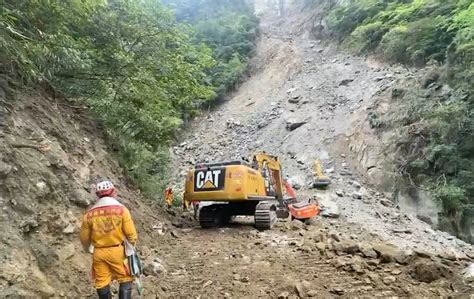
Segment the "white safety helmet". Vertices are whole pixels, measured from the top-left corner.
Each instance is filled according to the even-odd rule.
[[[102,181],[96,184],[96,195],[99,197],[110,196],[113,192],[115,189],[114,185],[109,181]]]

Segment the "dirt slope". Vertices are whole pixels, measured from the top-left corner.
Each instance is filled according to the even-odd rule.
[[[0,114],[0,204],[2,208],[0,216],[0,250],[1,254],[0,281],[0,297],[24,295],[29,296],[45,296],[58,295],[75,297],[96,294],[90,283],[90,255],[84,253],[78,239],[78,232],[82,214],[94,200],[94,185],[97,179],[110,178],[116,183],[120,191],[120,197],[131,210],[140,231],[140,237],[143,243],[148,243],[157,236],[151,228],[155,219],[164,219],[160,210],[152,210],[135,191],[130,190],[120,168],[102,137],[101,130],[87,114],[85,108],[72,106],[61,100],[54,100],[46,93],[23,93],[13,99],[2,100]]]

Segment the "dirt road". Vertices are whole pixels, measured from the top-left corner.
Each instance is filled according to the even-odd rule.
[[[160,297],[225,298],[280,298],[353,296],[444,296],[458,294],[467,294],[471,291],[460,282],[460,278],[456,273],[461,267],[459,262],[449,262],[449,266],[442,263],[437,258],[408,253],[405,261],[394,261],[400,253],[389,247],[385,247],[363,232],[356,235],[348,233],[356,231],[338,220],[321,220],[309,227],[295,222],[281,222],[274,231],[258,232],[245,220],[225,228],[212,230],[192,229],[174,230],[172,240],[165,240],[157,251],[166,273],[147,276],[146,281],[148,288],[147,295]]]

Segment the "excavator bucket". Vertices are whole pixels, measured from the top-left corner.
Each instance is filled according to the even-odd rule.
[[[313,183],[313,187],[318,188],[324,188],[328,186],[331,182],[329,178],[323,177],[315,177]]]

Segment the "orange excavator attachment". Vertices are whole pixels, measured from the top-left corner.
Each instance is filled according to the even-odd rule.
[[[292,217],[292,218],[296,219],[303,220],[309,219],[317,216],[320,212],[320,207],[317,203],[311,202],[298,202],[296,203],[290,204],[289,203],[288,208]]]
[[[286,180],[284,180],[284,185],[286,193],[291,199],[288,205],[288,210],[293,219],[306,220],[317,216],[320,212],[320,206],[316,203],[315,203],[310,200],[302,202],[297,202],[296,194],[290,183]]]

